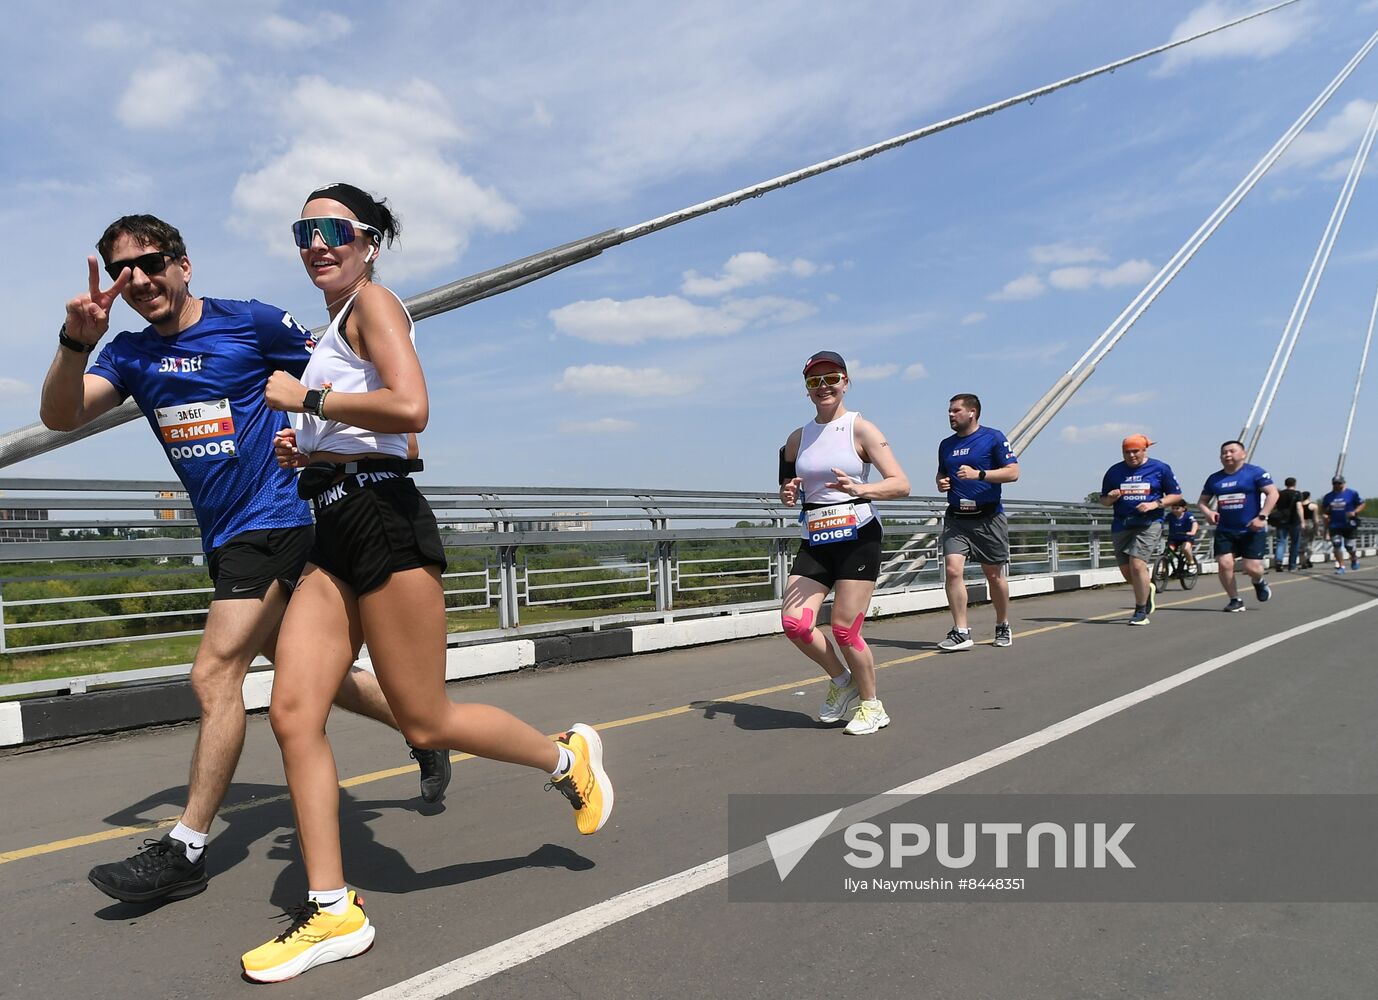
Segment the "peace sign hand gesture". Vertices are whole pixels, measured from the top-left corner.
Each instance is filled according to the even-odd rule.
[[[76,296],[66,304],[66,334],[74,340],[94,346],[109,329],[109,310],[131,279],[132,273],[127,267],[107,290],[100,290],[100,272],[96,257],[88,255],[89,277],[89,291]]]

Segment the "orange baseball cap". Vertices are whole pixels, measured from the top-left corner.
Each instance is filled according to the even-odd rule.
[[[1124,438],[1122,442],[1122,450],[1137,449],[1146,449],[1155,443],[1150,441],[1148,437],[1142,434],[1134,434]]]

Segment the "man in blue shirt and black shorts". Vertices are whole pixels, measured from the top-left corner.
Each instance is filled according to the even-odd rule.
[[[1320,502],[1320,510],[1326,519],[1336,565],[1335,574],[1345,574],[1347,557],[1350,569],[1357,570],[1359,566],[1355,544],[1359,516],[1366,504],[1356,491],[1347,487],[1345,477],[1338,474],[1332,479],[1332,490],[1323,496]]]
[[[271,658],[283,612],[311,548],[313,531],[309,506],[297,496],[294,474],[277,466],[272,441],[286,417],[267,408],[263,393],[270,374],[279,369],[301,375],[312,346],[309,333],[283,311],[260,302],[201,298],[190,293],[192,266],[179,230],[151,215],[132,215],[112,222],[96,245],[113,284],[102,291],[96,257],[89,257],[89,291],[69,300],[56,354],[43,386],[40,417],[49,429],[75,431],[132,396],[160,441],[195,510],[214,591],[190,677],[203,713],[191,764],[186,807],[173,831],[131,858],[93,868],[88,877],[104,893],[121,901],[143,903],[186,898],[206,888],[205,844],[238,762],[246,730],[242,687],[248,667],[259,652]],[[374,676],[356,668],[337,694],[338,705],[397,727]],[[115,336],[87,371],[89,354],[109,329],[109,309],[119,296],[150,325]],[[414,751],[422,768],[423,795],[434,802],[448,783],[450,763],[445,751]]]
[[[947,494],[948,504],[942,536],[945,572],[945,590],[955,625],[937,647],[944,652],[964,651],[973,647],[967,616],[968,595],[963,577],[968,556],[981,563],[996,616],[994,647],[1012,646],[1012,631],[1008,620],[1009,592],[1004,570],[1009,560],[1009,531],[1001,500],[1001,484],[1017,482],[1021,470],[1004,432],[979,425],[981,402],[975,394],[959,394],[951,398],[947,415],[954,434],[943,440],[938,447],[937,489]]]
[[[1270,600],[1271,591],[1265,579],[1267,547],[1267,519],[1279,497],[1279,491],[1270,474],[1262,468],[1245,462],[1246,452],[1242,441],[1230,440],[1221,445],[1220,455],[1222,469],[1208,476],[1197,505],[1215,529],[1214,553],[1218,564],[1218,576],[1229,600],[1224,612],[1243,612],[1246,604],[1238,596],[1235,578],[1236,560],[1252,581],[1259,603]]]
[[[1155,608],[1155,589],[1151,579],[1153,567],[1163,550],[1164,508],[1181,501],[1181,488],[1170,466],[1147,455],[1151,442],[1144,434],[1133,434],[1122,441],[1123,460],[1109,468],[1103,478],[1100,501],[1102,505],[1113,508],[1112,537],[1116,560],[1123,577],[1132,585],[1136,607],[1128,623],[1131,627],[1147,625]]]

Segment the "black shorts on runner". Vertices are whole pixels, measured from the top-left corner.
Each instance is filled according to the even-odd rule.
[[[1267,532],[1263,530],[1253,530],[1231,531],[1217,529],[1214,538],[1214,556],[1219,556],[1232,554],[1243,559],[1263,560],[1267,554]]]
[[[426,500],[409,477],[401,476],[364,485],[324,507],[317,506],[316,540],[309,561],[347,583],[359,595],[381,587],[394,572],[430,565],[446,568],[447,562],[437,522]]]
[[[813,545],[802,539],[790,575],[808,578],[829,587],[839,580],[860,580],[875,582],[878,578],[882,556],[883,529],[878,518],[874,518],[859,528],[856,540]]]
[[[235,536],[212,551],[208,558],[209,574],[214,585],[213,600],[242,599],[261,599],[275,581],[281,581],[290,593],[297,583],[311,549],[314,531],[311,525],[246,531]]]

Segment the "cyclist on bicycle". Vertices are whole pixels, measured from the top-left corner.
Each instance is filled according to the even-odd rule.
[[[1190,564],[1194,557],[1193,553],[1194,541],[1199,533],[1199,524],[1194,515],[1190,513],[1185,499],[1180,499],[1171,505],[1165,519],[1168,533],[1167,544],[1169,549],[1180,550],[1185,561]]]

